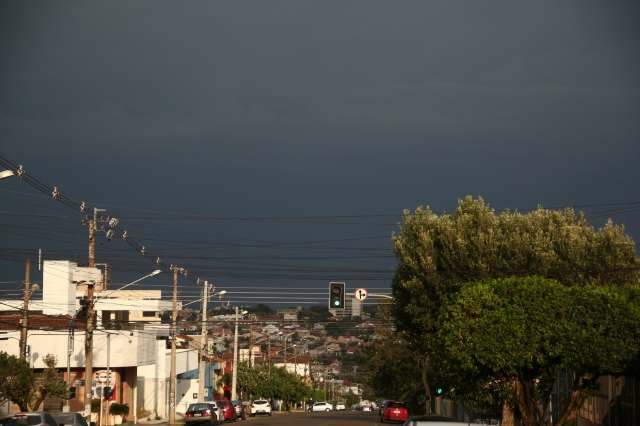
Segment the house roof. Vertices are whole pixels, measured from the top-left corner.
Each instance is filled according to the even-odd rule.
[[[46,315],[36,311],[29,311],[28,322],[29,328],[35,328],[43,330],[68,330],[72,319],[72,317],[64,315]],[[0,312],[0,330],[19,330],[22,317],[22,313],[18,311],[6,312]],[[86,328],[86,320],[75,319],[74,322],[74,328],[77,330]]]

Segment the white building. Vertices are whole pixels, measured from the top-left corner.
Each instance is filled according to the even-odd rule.
[[[168,395],[166,391],[169,380],[170,354],[166,340],[169,333],[169,324],[161,324],[160,313],[172,309],[172,302],[161,300],[161,292],[134,290],[112,291],[95,291],[96,328],[93,341],[93,367],[95,374],[91,381],[93,395],[99,398],[103,387],[107,385],[104,378],[108,377],[116,383],[109,383],[115,390],[116,400],[128,404],[130,408],[130,419],[137,421],[137,413],[144,410],[151,417],[167,418],[168,414]],[[43,267],[42,300],[30,300],[29,307],[31,328],[28,334],[28,360],[33,369],[45,368],[44,359],[50,354],[56,359],[56,368],[64,372],[64,379],[76,388],[76,398],[70,401],[71,411],[82,411],[84,407],[85,382],[84,365],[85,321],[80,319],[72,320],[80,308],[80,300],[86,293],[87,283],[92,283],[102,290],[104,286],[101,269],[80,267],[76,263],[68,261],[44,261]],[[0,342],[0,351],[18,356],[20,331],[17,326],[21,315],[22,300],[2,300],[0,304],[0,315],[5,319],[0,326],[5,331]],[[197,349],[188,346],[177,352],[177,375],[197,370]],[[179,380],[177,388],[177,400],[181,401],[189,392],[191,385]],[[113,371],[111,375],[104,374],[107,369]],[[67,366],[72,374],[67,378]],[[180,402],[177,408],[180,413]]]

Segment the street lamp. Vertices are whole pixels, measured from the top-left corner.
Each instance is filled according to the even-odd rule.
[[[394,299],[393,296],[387,295],[388,294],[372,293],[368,293],[368,296],[375,297],[377,297],[392,300]]]
[[[150,273],[127,284],[123,286],[118,289],[112,290],[102,294],[98,294],[95,298],[105,298],[111,294],[118,291],[122,290],[141,281],[145,279],[159,274],[162,272],[160,269],[156,269]]]
[[[199,302],[204,300],[204,297],[192,301],[182,305],[183,309],[186,306]],[[218,293],[218,296],[221,296],[225,294],[227,290],[223,290]],[[212,289],[211,294],[212,296],[215,292],[215,288]]]
[[[15,175],[16,174],[12,171],[14,170],[7,169],[0,172],[0,179],[3,179],[8,178]]]
[[[248,313],[248,311],[244,310],[240,313],[238,308],[236,305],[235,310],[235,323],[234,342],[233,363],[232,386],[232,400],[237,400],[237,380],[238,358],[238,326],[239,314],[244,315]]]

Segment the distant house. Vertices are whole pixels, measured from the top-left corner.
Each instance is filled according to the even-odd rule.
[[[279,327],[276,326],[272,324],[268,324],[262,328],[262,332],[265,334],[270,335],[276,334],[280,331]]]
[[[278,311],[278,314],[281,315],[283,320],[286,321],[298,321],[298,312],[299,312],[297,308],[285,308],[287,309],[282,309]]]
[[[341,346],[337,343],[333,343],[326,345],[326,351],[329,353],[337,353],[341,351]]]

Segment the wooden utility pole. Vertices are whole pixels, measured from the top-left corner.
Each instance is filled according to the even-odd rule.
[[[208,353],[207,346],[208,339],[207,320],[207,304],[209,288],[208,281],[205,280],[203,290],[202,310],[201,317],[201,341],[199,359],[199,378],[198,401],[203,403],[205,400],[205,386],[206,366],[207,364],[206,357]]]
[[[249,366],[252,368],[254,364],[253,359],[253,347],[254,343],[253,334],[252,324],[250,322],[249,324],[249,331],[250,335],[249,348],[249,352],[248,357],[249,355]]]
[[[28,316],[29,300],[31,296],[31,285],[30,280],[31,264],[30,257],[26,257],[25,261],[24,280],[24,287],[22,316],[21,323],[20,346],[20,359],[25,360],[27,351],[28,322]]]
[[[232,394],[231,399],[236,401],[237,397],[237,381],[238,359],[238,325],[239,313],[239,309],[236,305],[235,310],[235,321],[234,342],[233,359],[232,382],[232,391],[231,389]]]
[[[268,338],[268,374],[270,378],[271,372],[271,335],[269,335]]]
[[[171,357],[170,370],[169,385],[170,389],[169,394],[169,425],[176,425],[176,388],[177,384],[176,377],[176,361],[177,349],[176,345],[177,331],[177,295],[178,273],[184,271],[184,269],[173,265],[170,268],[173,273],[173,288],[172,311],[172,319],[170,332],[171,336]]]
[[[88,221],[88,267],[95,267],[96,253],[96,239],[97,217],[97,209],[94,208],[94,214],[93,219]]]
[[[84,376],[85,382],[85,416],[89,417],[91,414],[92,384],[93,374],[93,339],[94,319],[95,315],[94,308],[94,283],[88,281],[87,288],[87,317],[85,337],[85,372]]]

